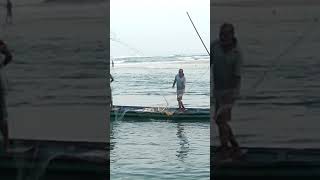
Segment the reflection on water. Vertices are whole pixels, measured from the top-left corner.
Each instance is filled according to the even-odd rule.
[[[180,142],[179,141],[180,146],[179,150],[177,152],[177,156],[183,163],[184,161],[184,159],[187,158],[189,150],[189,144],[188,139],[184,132],[184,129],[183,124],[179,123],[177,123],[177,137],[179,138]]]
[[[112,180],[125,179],[131,180],[152,179],[159,180],[163,179],[170,180],[209,180],[210,143],[209,136],[209,123],[183,122],[175,123],[168,120],[157,120],[143,119],[132,121],[127,120],[122,120],[123,114],[116,112],[115,120],[111,122],[111,131],[110,171]],[[201,108],[209,108],[209,63],[209,57],[206,55],[194,55],[188,56],[176,55],[178,56],[158,57],[138,57],[118,58],[114,60],[114,68],[111,69],[111,73],[114,78],[114,82],[112,84],[114,105],[121,105],[151,107],[165,108],[170,107],[177,107],[176,93],[176,89],[172,89],[172,85],[174,78],[177,73],[179,68],[183,68],[187,81],[186,88],[186,92],[183,98],[184,105],[188,108],[194,107]]]
[[[111,179],[115,180],[120,179],[140,180],[143,179],[168,179],[177,180],[175,179],[191,180],[195,179],[200,180],[209,180],[210,167],[209,163],[210,157],[209,123],[184,122],[176,123],[168,121],[161,121],[144,121],[143,122],[135,121],[130,122],[124,121],[112,121],[111,143],[110,162]]]

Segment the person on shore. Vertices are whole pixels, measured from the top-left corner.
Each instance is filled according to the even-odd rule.
[[[179,69],[179,70],[178,74],[175,77],[172,88],[174,88],[175,84],[177,84],[177,99],[180,112],[181,111],[185,111],[185,109],[184,105],[182,101],[183,93],[184,95],[185,89],[186,79],[183,72],[183,69]]]
[[[2,73],[0,72],[0,129],[3,139],[3,147],[5,151],[6,152],[7,152],[9,143],[9,134],[7,118],[8,116],[6,104],[6,90],[3,80]],[[3,68],[9,64],[12,60],[12,55],[7,46],[1,39],[0,42],[0,55],[1,53],[0,60],[0,71],[2,71],[3,71]]]
[[[217,124],[221,146],[218,147],[219,151],[227,153],[231,149],[233,153],[240,154],[240,150],[239,145],[232,131],[231,126],[227,123],[231,121],[232,107],[240,91],[241,73],[241,67],[243,60],[242,54],[240,50],[237,38],[235,37],[235,33],[234,26],[229,23],[225,23],[220,26],[219,38],[211,44],[211,60],[210,65],[214,66],[212,69],[214,85],[213,92],[215,100],[215,112],[213,118]],[[229,148],[229,144],[230,142],[231,148]]]
[[[6,7],[6,13],[7,11],[6,16],[6,23],[8,24],[12,24],[13,15],[12,10],[13,6],[11,0],[7,0]]]

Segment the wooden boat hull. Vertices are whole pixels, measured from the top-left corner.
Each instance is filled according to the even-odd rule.
[[[36,179],[36,176],[46,180],[67,179],[91,179],[104,180],[108,178],[109,162],[107,158],[107,152],[106,144],[63,142],[34,141],[28,140],[19,140],[19,145],[15,144],[13,149],[8,154],[0,153],[0,175],[1,179],[15,180],[20,178],[23,179]]]
[[[111,112],[111,120],[123,120],[127,121],[134,120],[144,121],[155,120],[161,120],[184,121],[198,121],[209,122],[210,120],[210,113],[209,109],[193,108],[186,109],[186,111],[182,112],[175,108],[163,108],[149,107],[127,106],[115,106]]]
[[[234,159],[230,161],[219,161],[219,153],[215,147],[211,147],[211,151],[212,155],[211,164],[212,170],[211,168],[213,178],[218,179],[232,179],[242,177],[248,179],[248,178],[267,177],[280,177],[284,178],[301,177],[313,177],[320,178],[320,149],[301,149],[279,148],[242,148],[243,154],[240,159]]]

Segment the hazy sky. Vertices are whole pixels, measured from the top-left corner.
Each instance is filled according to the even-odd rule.
[[[175,54],[206,54],[206,51],[196,33],[186,13],[188,11],[192,19],[207,47],[209,49],[210,31],[210,0],[111,0],[110,3],[111,22],[110,26],[111,32],[111,57],[128,56],[134,56],[138,55],[147,56],[163,56]]]

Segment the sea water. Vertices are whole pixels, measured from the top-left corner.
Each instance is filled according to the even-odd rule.
[[[216,14],[212,18],[212,25],[211,34],[213,37],[218,34],[218,29],[220,22],[226,21],[231,22],[235,25],[237,37],[243,53],[244,61],[242,72],[242,86],[239,98],[234,105],[231,124],[237,139],[242,146],[278,147],[299,148],[320,148],[319,142],[320,138],[319,128],[320,86],[319,82],[320,74],[319,53],[317,48],[320,44],[319,31],[320,26],[318,20],[320,16],[319,7],[311,3],[281,1],[281,6],[266,2],[265,4],[254,1],[246,3],[232,3],[219,6],[218,4],[211,8]],[[219,145],[217,129],[215,124],[212,129],[213,134],[212,143]],[[232,14],[224,13],[232,11]]]
[[[159,121],[127,122],[119,120],[112,121],[111,140],[111,153],[110,151],[111,162],[110,171],[112,180],[123,179],[137,180],[148,179],[173,179],[171,180],[181,179],[185,180],[192,179],[205,180],[209,179],[210,171],[210,122],[171,122],[164,119]],[[114,79],[111,85],[114,105],[150,106],[155,107],[173,107],[177,108],[176,89],[172,87],[175,76],[180,68],[183,68],[186,79],[186,90],[183,100],[186,108],[194,107],[203,108],[209,108],[210,96],[210,86],[209,57],[206,55],[171,55],[173,56],[155,57],[125,57],[112,59],[114,62],[114,68],[111,64],[111,73]]]

